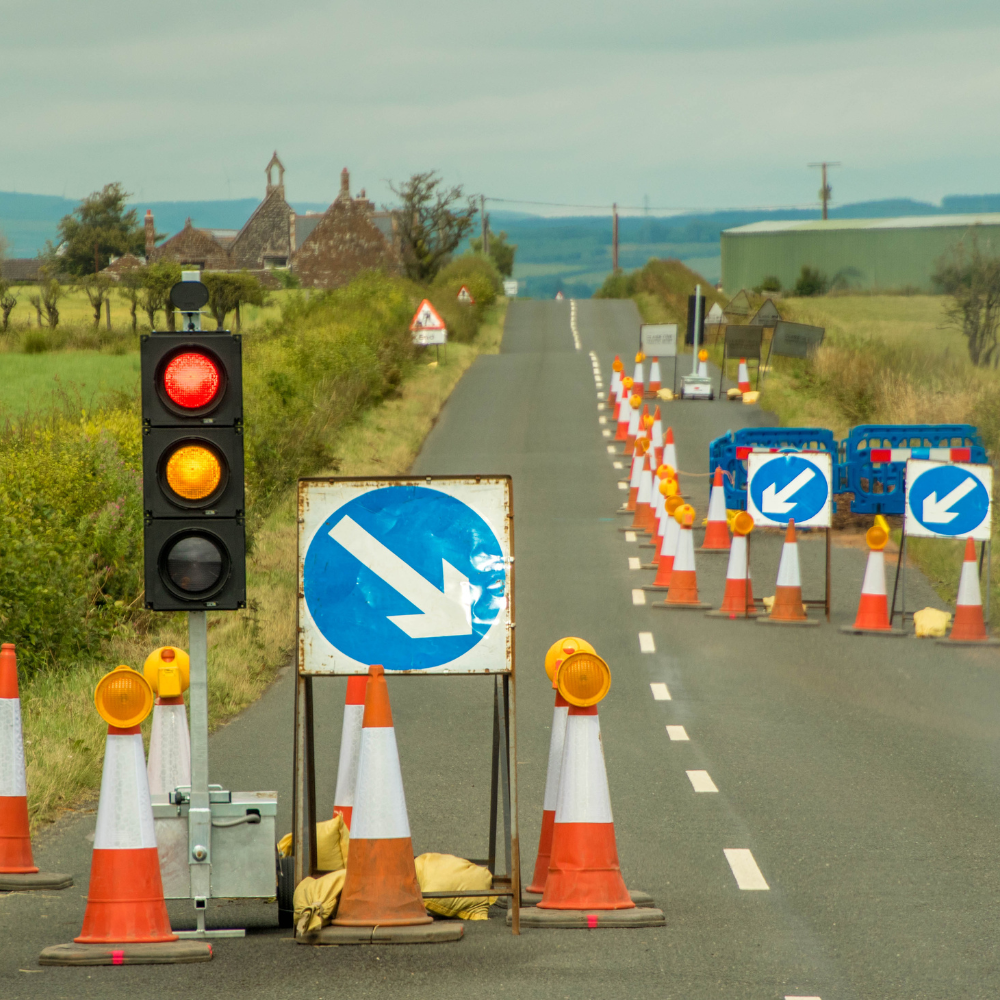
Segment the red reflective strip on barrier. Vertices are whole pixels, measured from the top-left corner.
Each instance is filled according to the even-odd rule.
[[[736,456],[738,460],[746,460],[751,453],[753,449],[747,446],[736,447]]]
[[[971,448],[953,448],[951,451],[951,457],[952,461],[956,461],[971,462]]]
[[[869,454],[870,460],[872,463],[886,462],[890,461],[892,453],[891,449],[871,449]]]
[[[112,962],[113,965],[124,965],[124,952],[121,950],[114,950],[111,952]]]

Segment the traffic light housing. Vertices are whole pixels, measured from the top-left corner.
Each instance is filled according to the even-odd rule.
[[[246,605],[245,566],[243,418],[241,340],[226,331],[198,331],[194,312],[185,312],[189,328],[181,333],[154,332],[141,338],[145,591],[146,608],[157,611],[238,609]],[[176,306],[183,308],[202,284],[182,281],[171,295]]]

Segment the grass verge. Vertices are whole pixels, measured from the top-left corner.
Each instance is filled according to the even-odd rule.
[[[119,662],[141,669],[145,657],[154,647],[168,643],[186,647],[186,623],[183,615],[158,615],[156,634],[112,638],[106,648],[107,659],[84,663],[69,672],[39,673],[21,682],[29,807],[33,828],[53,820],[59,812],[93,796],[100,784],[106,729],[93,707],[93,689],[100,677]],[[259,697],[294,648],[296,548],[294,494],[289,492],[271,511],[255,533],[253,552],[247,563],[248,605],[246,611],[221,613],[209,616],[209,700],[211,728],[224,724]],[[368,410],[339,434],[333,449],[337,475],[399,475],[407,472],[455,384],[479,354],[498,352],[507,304],[502,300],[487,310],[477,336],[469,344],[450,344],[439,365],[423,361],[403,384],[398,395]],[[147,742],[150,721],[143,726]]]

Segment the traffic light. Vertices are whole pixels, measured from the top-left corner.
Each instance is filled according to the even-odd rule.
[[[146,608],[163,611],[243,608],[245,604],[244,468],[241,340],[225,331],[200,331],[200,308],[207,300],[207,289],[198,281],[181,281],[171,291],[171,303],[185,315],[184,332],[154,332],[141,338],[145,587]]]

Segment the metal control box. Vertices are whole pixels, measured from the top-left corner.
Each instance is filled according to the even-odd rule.
[[[278,793],[271,791],[249,792],[229,792],[212,786],[210,793],[212,822],[211,841],[211,898],[272,898],[276,897],[275,824]],[[152,802],[156,838],[165,898],[191,898],[189,858],[188,801],[170,802],[166,796],[154,796]]]

